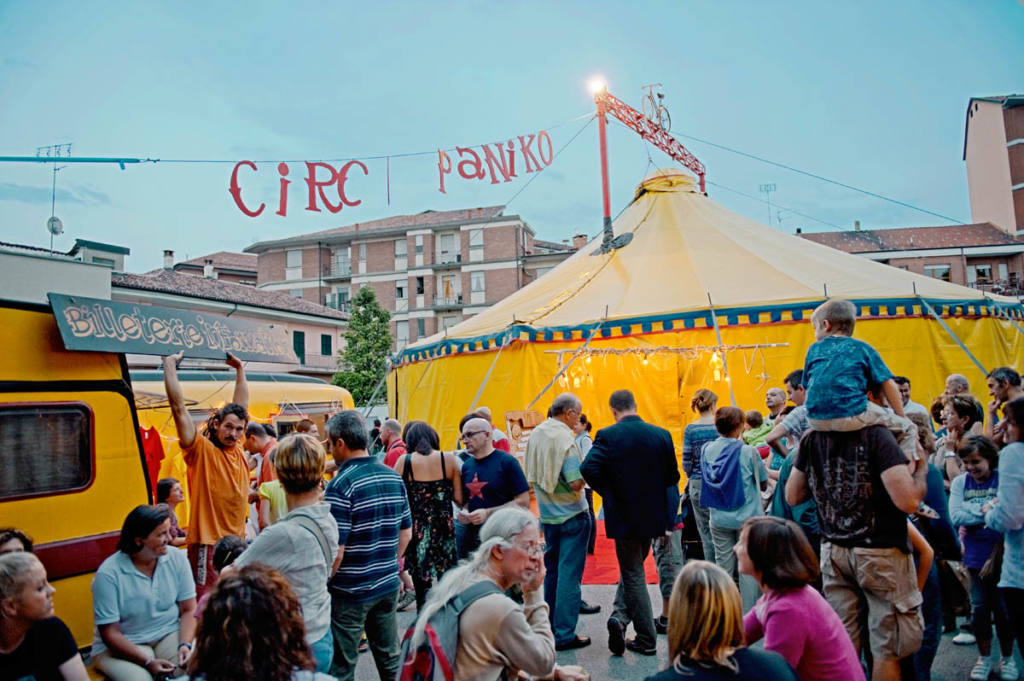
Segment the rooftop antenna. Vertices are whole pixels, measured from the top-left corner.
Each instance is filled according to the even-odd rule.
[[[771,193],[776,191],[777,187],[775,183],[768,184],[763,184],[759,185],[759,191],[767,196],[768,210],[768,216],[769,218],[768,225],[773,227],[773,219],[770,198]]]
[[[51,215],[46,224],[48,232],[50,233],[50,250],[53,251],[53,244],[54,236],[59,235],[63,233],[63,225],[61,220],[55,216],[55,185],[57,172],[67,166],[57,166],[57,160],[61,158],[67,158],[71,157],[71,143],[60,144],[38,147],[36,155],[38,157],[54,158],[52,170],[53,175],[51,193]]]

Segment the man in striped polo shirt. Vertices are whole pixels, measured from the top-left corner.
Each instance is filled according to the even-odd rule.
[[[361,633],[365,631],[381,681],[394,681],[400,665],[396,608],[400,586],[398,561],[411,538],[411,517],[404,484],[397,473],[368,454],[369,437],[365,422],[356,410],[347,410],[333,416],[326,425],[330,450],[339,470],[327,487],[325,498],[338,525],[340,566],[329,584],[332,598],[332,630],[334,638],[334,658],[330,673],[341,681],[353,681],[355,674]]]

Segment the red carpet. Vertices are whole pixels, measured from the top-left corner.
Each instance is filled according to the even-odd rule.
[[[597,524],[597,530],[595,548],[595,555],[587,555],[582,584],[599,585],[611,585],[618,583],[619,573],[618,566],[615,554],[614,541],[605,537],[604,520],[598,519]],[[657,573],[652,554],[649,553],[644,566],[648,584],[657,584]]]

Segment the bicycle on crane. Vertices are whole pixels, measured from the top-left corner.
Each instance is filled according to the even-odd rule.
[[[662,83],[654,83],[656,84],[647,85],[642,88],[648,91],[646,96],[642,100],[642,112],[648,119],[667,133],[670,131],[671,123],[671,119],[668,110],[662,102],[665,96],[661,91],[655,92],[653,88],[662,88]]]

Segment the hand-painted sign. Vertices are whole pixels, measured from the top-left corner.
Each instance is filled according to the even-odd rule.
[[[306,162],[307,174],[304,180],[308,191],[307,211],[320,212],[319,201],[331,213],[338,213],[346,206],[354,207],[360,205],[361,200],[350,200],[346,194],[346,186],[350,170],[354,167],[359,168],[365,176],[369,174],[366,165],[356,159],[337,169],[324,162]],[[238,179],[239,169],[244,166],[255,172],[258,168],[253,162],[246,160],[236,164],[232,172],[229,189],[237,207],[248,217],[257,217],[265,210],[265,204],[261,202],[257,208],[249,208],[243,200]],[[279,182],[279,190],[277,215],[287,216],[288,187],[292,180],[285,179],[289,174],[290,170],[287,163],[282,162],[278,164]],[[325,189],[333,185],[338,195],[338,201],[335,205],[326,194]]]
[[[508,182],[517,177],[516,168],[516,146],[513,140],[509,140],[505,143],[500,142],[481,146],[482,155],[468,147],[456,147],[455,151],[460,159],[455,168],[462,178],[480,180],[490,176],[490,183]],[[550,135],[542,129],[537,135],[518,136],[519,153],[522,158],[522,170],[526,173],[538,172],[553,162],[554,152]],[[438,150],[439,193],[446,193],[444,177],[453,171],[452,159],[446,151]]]
[[[156,355],[170,355],[183,350],[186,357],[222,359],[228,351],[242,360],[287,363],[299,363],[284,327],[260,324],[187,310],[138,305],[114,301],[50,293],[48,297],[66,348],[70,350],[99,351]]]

